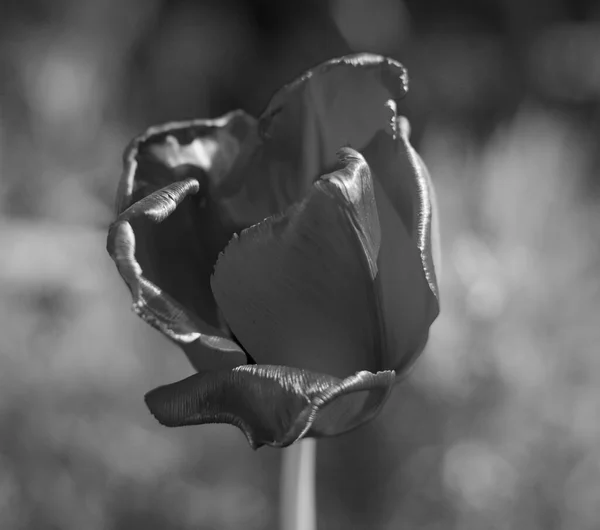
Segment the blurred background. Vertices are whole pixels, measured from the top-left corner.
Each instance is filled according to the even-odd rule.
[[[408,66],[411,90],[398,109],[412,121],[414,143],[431,170],[439,195],[443,241],[442,308],[425,355],[376,421],[347,436],[319,442],[318,477],[319,529],[464,529],[593,530],[600,524],[600,5],[586,0],[341,0],[321,1],[61,0],[3,0],[0,21],[0,265],[0,529],[16,529],[277,529],[279,451],[267,448],[252,453],[241,433],[229,425],[167,430],[151,419],[141,398],[147,390],[192,373],[182,353],[129,311],[130,297],[104,248],[124,146],[150,124],[195,117],[214,117],[237,107],[258,115],[276,89],[315,63],[356,50],[388,54]]]

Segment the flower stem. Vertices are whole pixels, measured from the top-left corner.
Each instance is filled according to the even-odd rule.
[[[309,438],[300,440],[289,447],[283,450],[283,458],[281,476],[281,488],[280,492],[281,498],[281,530],[316,530],[315,479],[316,439]]]

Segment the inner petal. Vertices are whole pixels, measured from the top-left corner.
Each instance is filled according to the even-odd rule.
[[[217,262],[212,282],[213,293],[229,325],[241,343],[259,364],[279,364],[312,370],[340,377],[362,370],[376,371],[380,364],[380,324],[373,286],[379,241],[379,228],[370,174],[361,156],[360,163],[350,163],[351,168],[345,175],[342,170],[325,177],[314,186],[304,201],[292,207],[283,215],[270,218],[248,229],[232,240]]]
[[[313,69],[293,83],[285,87],[274,96],[261,120],[261,127],[265,130],[269,145],[275,155],[299,159],[297,166],[304,177],[315,178],[326,167],[335,163],[337,150],[345,145],[361,152],[377,132],[391,127],[392,115],[385,102],[402,98],[407,90],[407,78],[405,69],[397,61],[371,54],[359,54],[330,61]],[[318,147],[312,145],[317,141]]]

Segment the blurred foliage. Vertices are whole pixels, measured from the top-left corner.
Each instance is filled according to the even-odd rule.
[[[128,311],[129,297],[103,248],[123,149],[131,137],[152,123],[192,117],[213,117],[239,106],[257,115],[275,89],[315,63],[354,50],[389,54],[408,66],[412,91],[398,109],[412,120],[414,140],[436,181],[441,211],[444,260],[441,278],[442,310],[425,355],[376,421],[350,435],[320,442],[318,472],[320,529],[595,529],[600,521],[600,355],[600,265],[598,184],[600,121],[600,10],[594,1],[437,0],[236,1],[86,0],[3,2],[0,26],[0,174],[0,529],[276,529],[279,451],[267,449],[252,453],[239,431],[222,425],[168,431],[150,418],[141,399],[144,391],[192,373],[181,353]]]

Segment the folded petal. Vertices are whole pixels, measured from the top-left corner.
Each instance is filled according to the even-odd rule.
[[[272,217],[244,231],[230,242],[216,264],[211,284],[216,299],[230,328],[257,363],[292,366],[332,375],[342,378],[361,370],[378,371],[381,365],[380,318],[374,288],[380,242],[380,229],[370,172],[361,155],[347,148],[340,153],[342,168],[316,182],[303,201],[291,207],[282,215]]]
[[[291,444],[303,436],[319,437],[337,435],[355,428],[374,417],[387,398],[394,382],[395,375],[393,371],[373,373],[363,371],[342,380],[331,376],[289,367],[254,365],[237,367],[233,369],[198,373],[179,382],[157,388],[146,395],[146,405],[161,424],[171,427],[212,423],[225,423],[233,425],[241,429],[254,449],[264,445],[283,447]]]
[[[394,134],[380,131],[364,151],[364,155],[374,175],[375,193],[381,225],[382,239],[378,262],[379,274],[377,280],[379,298],[383,313],[388,357],[384,364],[385,368],[401,371],[411,364],[421,351],[427,340],[429,328],[439,313],[438,290],[432,250],[432,219],[436,219],[434,190],[428,172],[420,157],[409,143],[408,135],[409,131],[408,123],[403,117],[397,120]]]
[[[212,266],[197,250],[193,244],[196,233],[194,225],[194,206],[191,197],[199,191],[199,182],[193,178],[169,185],[143,198],[124,211],[110,228],[107,243],[107,249],[132,293],[134,311],[154,327],[181,345],[196,368],[231,367],[246,363],[246,356],[242,348],[232,339],[225,326],[219,327],[217,310],[209,284]]]

